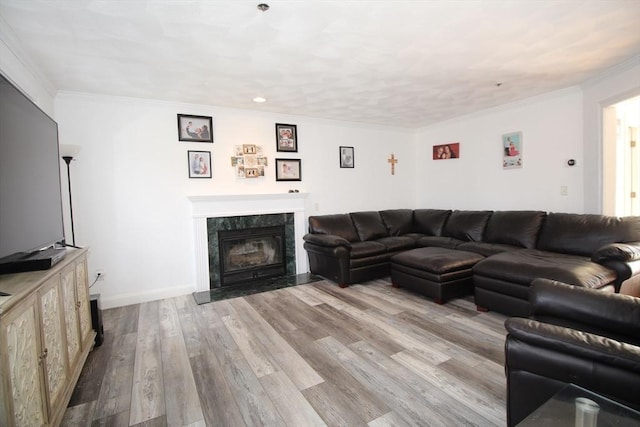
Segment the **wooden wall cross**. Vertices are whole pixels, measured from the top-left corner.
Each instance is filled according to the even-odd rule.
[[[387,162],[391,164],[391,174],[394,175],[395,175],[395,165],[398,161],[394,156],[393,152]]]

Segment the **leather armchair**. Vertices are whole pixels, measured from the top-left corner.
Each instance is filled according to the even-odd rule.
[[[535,279],[530,287],[529,298],[533,312],[532,318],[511,318],[506,321],[505,367],[507,384],[507,421],[509,426],[515,425],[536,409],[568,383],[573,383],[640,411],[640,298],[577,287],[546,279]]]

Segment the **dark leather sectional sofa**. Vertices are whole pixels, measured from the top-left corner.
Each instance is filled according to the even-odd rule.
[[[419,247],[438,247],[477,253],[484,257],[473,266],[473,283],[476,303],[480,309],[488,309],[515,316],[528,316],[530,312],[528,293],[531,282],[537,278],[547,278],[586,288],[618,291],[624,282],[640,282],[640,217],[615,217],[582,214],[548,213],[541,211],[477,211],[426,209],[396,209],[309,217],[309,233],[304,236],[311,272],[333,280],[343,287],[349,285],[390,275],[390,259],[396,254]]]
[[[530,300],[532,307],[532,318],[510,318],[504,323],[508,333],[505,348],[505,368],[507,383],[507,426],[516,425],[564,387],[571,383],[611,399],[636,410],[640,410],[640,299],[625,295],[604,293],[544,279],[536,279],[530,288]],[[597,425],[636,425],[634,421],[618,419],[617,423],[603,424]]]

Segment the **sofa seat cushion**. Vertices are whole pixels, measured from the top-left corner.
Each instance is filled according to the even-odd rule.
[[[375,242],[382,243],[386,247],[388,252],[394,252],[411,249],[416,247],[416,239],[406,236],[393,236],[391,237],[385,237],[377,239]]]
[[[387,247],[383,244],[378,242],[372,241],[368,241],[364,242],[356,242],[352,243],[351,254],[351,259],[364,258],[379,255],[387,254]]]
[[[425,235],[421,233],[411,232],[413,233],[409,233],[402,235],[405,237],[409,237],[416,241],[420,238],[425,236]]]
[[[465,242],[456,246],[456,249],[480,254],[484,256],[489,256],[504,252],[522,249],[521,247],[514,246],[505,244],[501,244],[480,242]]]
[[[459,244],[463,243],[463,241],[449,237],[435,236],[425,236],[417,239],[416,245],[420,247],[438,247],[450,249],[455,249]]]
[[[588,258],[531,249],[523,249],[513,251],[503,252],[489,257],[475,265],[473,269],[474,275],[484,276],[512,283],[518,283],[527,286],[536,278],[544,278],[561,281],[565,283],[588,288],[600,288],[615,281],[617,275],[614,271],[593,262]]]

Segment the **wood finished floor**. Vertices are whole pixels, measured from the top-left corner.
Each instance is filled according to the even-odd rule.
[[[91,352],[62,423],[67,426],[366,426],[505,426],[504,327],[502,314],[476,312],[472,297],[454,300],[442,306],[406,290],[392,288],[386,279],[341,289],[331,282],[324,281],[197,306],[190,295],[102,311],[106,342]]]

